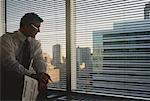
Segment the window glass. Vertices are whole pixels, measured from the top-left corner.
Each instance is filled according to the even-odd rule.
[[[6,13],[7,15],[7,32],[12,32],[19,29],[20,20],[22,16],[26,13],[34,12],[35,13],[39,15],[44,21],[41,26],[40,28],[40,32],[37,34],[36,39],[40,41],[43,52],[43,56],[48,65],[47,69],[49,70],[47,71],[50,75],[52,79],[53,82],[52,83],[50,82],[48,86],[51,88],[66,89],[66,72],[65,74],[66,68],[66,45],[65,24],[65,1],[63,0],[8,0],[6,1],[7,5]]]
[[[150,67],[149,69],[150,63],[150,40],[149,42],[150,36],[150,17],[149,13],[150,9],[150,2],[147,0],[88,0],[74,0],[75,11],[76,31],[76,42],[77,67],[77,91],[88,92],[99,94],[111,95],[116,96],[136,97],[143,98],[150,98],[149,93],[150,95]]]

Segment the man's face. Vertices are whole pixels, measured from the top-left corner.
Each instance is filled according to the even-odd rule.
[[[41,23],[33,23],[29,25],[28,28],[27,32],[28,36],[27,34],[28,37],[33,37],[34,39],[36,35],[39,31],[40,33],[40,27]]]

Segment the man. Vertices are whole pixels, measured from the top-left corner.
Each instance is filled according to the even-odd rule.
[[[20,101],[22,99],[22,95],[24,83],[24,77],[25,75],[29,76],[38,80],[38,89],[40,93],[42,93],[46,91],[48,80],[51,77],[47,74],[46,73],[46,64],[43,58],[41,49],[40,44],[35,38],[36,35],[39,31],[40,33],[40,26],[43,21],[44,20],[37,15],[38,14],[32,13],[26,13],[21,19],[20,24],[20,28],[19,30],[14,32],[15,33],[7,33],[2,36],[0,42],[1,40],[1,56],[0,54],[1,62],[1,74],[2,78],[1,80],[2,84],[1,89],[2,89],[1,96],[2,100],[18,100]],[[36,74],[29,70],[29,66],[31,65],[31,59],[32,61],[32,66],[33,68],[36,72]]]

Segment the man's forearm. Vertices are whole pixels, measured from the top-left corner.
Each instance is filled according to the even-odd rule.
[[[9,63],[9,65],[5,66],[8,71],[13,71],[18,73],[22,75],[28,75],[29,76],[33,73],[22,66],[22,65],[17,62],[14,63]]]

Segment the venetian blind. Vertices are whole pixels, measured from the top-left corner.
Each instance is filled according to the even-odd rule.
[[[20,20],[22,16],[26,13],[34,12],[35,13],[39,15],[44,21],[41,25],[40,30],[41,31],[37,34],[36,39],[40,41],[43,52],[43,56],[48,65],[48,73],[50,74],[53,81],[53,83],[48,84],[49,88],[65,89],[66,87],[66,80],[65,76],[66,74],[65,70],[66,46],[66,41],[65,21],[65,1],[63,0],[7,0],[6,3],[6,11],[7,17],[6,15],[7,25],[7,32],[11,32],[15,31],[19,29]]]
[[[77,71],[77,91],[102,95],[116,96],[150,100],[150,1],[148,0],[74,0],[75,13],[76,29],[76,49]]]
[[[5,32],[5,4],[4,0],[1,0],[0,3],[0,36],[4,34]]]

